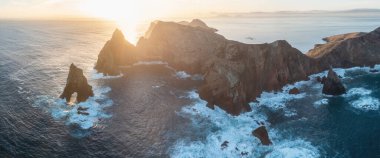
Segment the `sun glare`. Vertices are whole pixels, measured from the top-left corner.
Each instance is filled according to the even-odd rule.
[[[154,13],[146,5],[143,1],[134,1],[132,2],[128,0],[106,0],[108,1],[100,0],[85,0],[80,6],[81,11],[90,16],[108,19],[116,22],[118,26],[123,32],[128,41],[129,41],[135,45],[140,35],[138,25],[146,21],[150,21],[159,16],[159,13]]]

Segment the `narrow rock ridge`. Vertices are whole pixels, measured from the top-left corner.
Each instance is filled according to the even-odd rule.
[[[78,102],[82,102],[86,101],[89,97],[94,96],[92,89],[92,86],[89,85],[86,78],[83,74],[83,70],[77,67],[73,64],[71,64],[68,76],[66,85],[63,92],[60,97],[62,99],[66,99],[67,102],[69,102],[73,93],[77,93],[77,96],[76,101]]]
[[[199,27],[189,26],[189,22],[181,22],[179,23],[171,22],[154,21],[143,38],[142,36],[135,47],[129,47],[129,43],[125,39],[113,40],[108,41],[99,56],[98,62],[102,65],[113,65],[115,70],[110,72],[119,72],[118,67],[131,64],[135,61],[146,60],[159,60],[167,62],[170,66],[178,70],[182,70],[192,74],[196,73],[204,75],[204,80],[202,85],[198,89],[201,98],[208,101],[208,106],[212,108],[216,105],[225,110],[230,114],[237,115],[242,112],[251,110],[248,103],[255,100],[264,91],[276,91],[281,89],[284,85],[303,80],[307,80],[309,75],[329,69],[330,64],[334,67],[344,67],[361,66],[380,63],[380,28],[367,34],[360,33],[341,35],[331,38],[326,39],[328,43],[318,46],[306,55],[294,48],[287,42],[283,40],[276,41],[272,43],[258,44],[246,44],[226,39],[222,36],[212,31]],[[118,49],[117,53],[107,50],[113,50],[111,46],[117,47],[124,44],[123,49]],[[120,58],[127,61],[111,62],[109,61],[120,60]],[[198,20],[193,20],[195,24]],[[106,55],[108,54],[118,54],[116,55]],[[116,43],[117,40],[122,43]],[[107,73],[111,75],[114,73]]]

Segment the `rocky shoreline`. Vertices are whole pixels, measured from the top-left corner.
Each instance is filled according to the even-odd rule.
[[[234,116],[251,109],[248,103],[254,101],[264,91],[276,91],[281,89],[284,85],[307,79],[309,75],[327,70],[331,67],[338,68],[346,68],[358,66],[371,66],[380,63],[380,28],[368,33],[354,33],[334,36],[326,38],[327,43],[318,45],[306,54],[304,54],[282,39],[272,43],[258,44],[246,44],[235,41],[229,40],[216,33],[216,29],[210,28],[200,20],[192,20],[195,22],[182,22],[178,23],[157,21],[152,23],[145,35],[141,37],[135,47],[127,41],[119,30],[115,31],[111,39],[105,45],[99,54],[95,69],[106,75],[116,75],[120,73],[120,67],[131,65],[138,61],[164,61],[177,70],[195,74],[202,74],[204,79],[202,85],[198,87],[199,96],[208,102],[208,107],[218,106]]]

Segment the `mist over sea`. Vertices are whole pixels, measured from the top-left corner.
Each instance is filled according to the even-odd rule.
[[[251,103],[253,111],[234,117],[217,108],[213,110],[206,108],[206,102],[199,98],[196,88],[200,83],[199,77],[175,70],[163,62],[142,62],[124,70],[123,75],[115,77],[107,77],[97,73],[93,69],[98,54],[117,26],[115,22],[86,20],[80,21],[44,21],[0,20],[0,157],[339,157],[380,157],[380,73],[370,73],[368,68],[336,69],[348,90],[347,94],[337,97],[321,95],[321,85],[314,80],[298,82],[294,85],[288,85],[280,92],[264,92],[257,102]],[[278,40],[286,40],[294,47],[305,53],[319,43],[323,43],[322,38],[333,35],[352,32],[368,32],[380,26],[380,11],[324,12],[316,11],[304,13],[297,12],[226,14],[222,14],[216,17],[203,19],[209,26],[219,29],[218,33],[229,39],[247,43],[268,43]],[[74,63],[83,70],[94,90],[95,96],[83,103],[69,107],[58,97],[64,89],[70,63]],[[259,140],[250,134],[257,126],[256,121],[264,122],[267,126],[274,145],[269,147],[261,146]],[[77,114],[75,108],[79,106],[89,107],[90,115],[86,116]],[[303,93],[296,95],[289,95],[287,91],[295,86]],[[143,34],[149,23],[143,23],[137,34]],[[226,148],[221,148],[221,144],[226,141],[230,142]],[[310,77],[322,76],[323,72]],[[375,67],[380,71],[380,65]],[[179,21],[189,19],[175,19]]]

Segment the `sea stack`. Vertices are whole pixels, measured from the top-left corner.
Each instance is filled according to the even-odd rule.
[[[125,38],[122,32],[118,29],[116,29],[113,33],[112,38],[108,41],[106,43],[100,52],[98,56],[98,59],[96,63],[95,68],[99,73],[103,73],[105,75],[119,75],[120,71],[119,67],[122,66],[126,65],[131,64],[135,61],[134,53],[135,49],[135,46],[128,42]]]
[[[94,95],[92,90],[92,86],[89,85],[86,78],[83,74],[83,70],[77,67],[73,64],[71,64],[68,76],[66,85],[63,92],[60,97],[62,99],[66,99],[67,102],[69,102],[73,93],[77,92],[77,96],[76,101],[79,102],[83,102],[87,100],[90,97]]]
[[[265,126],[260,126],[260,127],[256,129],[253,132],[252,130],[252,135],[256,137],[260,140],[262,144],[268,146],[272,144],[271,140],[269,138],[268,133]]]
[[[331,67],[330,68],[327,76],[323,81],[323,93],[329,95],[340,95],[345,93],[346,91],[346,90],[340,79],[337,74],[333,71]]]

